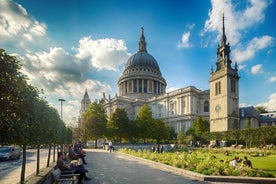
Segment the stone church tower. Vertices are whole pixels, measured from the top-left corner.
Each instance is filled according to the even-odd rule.
[[[83,114],[81,113],[86,112],[91,104],[91,101],[87,92],[87,88],[85,92],[85,93],[81,102],[81,107],[80,114]]]
[[[81,101],[81,108],[79,112],[80,112],[80,116],[78,118],[78,127],[80,128],[82,125],[82,119],[81,117],[82,113],[86,112],[91,104],[91,101],[87,92],[87,88],[86,90],[82,100]]]
[[[226,43],[227,39],[225,34],[224,17],[223,13],[222,22],[222,33],[220,45],[218,45],[217,52],[217,59],[215,72],[211,67],[210,82],[209,80],[210,86],[210,132],[233,130],[239,128],[239,78],[237,64],[236,62],[234,70],[231,65],[232,63],[230,56],[230,47],[229,43]]]

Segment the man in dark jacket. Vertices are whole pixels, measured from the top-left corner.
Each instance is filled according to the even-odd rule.
[[[58,155],[57,167],[62,171],[66,171],[73,172],[76,174],[80,174],[79,178],[78,179],[79,184],[81,184],[84,178],[84,180],[90,180],[92,180],[86,176],[86,172],[88,172],[88,170],[87,170],[82,166],[84,165],[80,165],[74,166],[76,165],[71,164],[67,161],[66,156],[63,152],[59,152]]]

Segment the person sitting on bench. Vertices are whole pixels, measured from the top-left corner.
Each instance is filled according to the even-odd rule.
[[[85,169],[83,165],[76,165],[72,164],[67,161],[66,160],[66,155],[62,152],[58,152],[58,156],[57,167],[62,171],[74,172],[76,174],[80,174],[79,178],[78,179],[79,184],[81,184],[83,180],[83,179],[87,181],[87,180],[91,180],[90,178],[86,176],[86,172],[88,172],[89,171]]]
[[[84,157],[87,155],[85,155],[80,152],[76,152],[77,148],[76,149],[76,145],[74,146],[71,145],[69,148],[69,156],[71,159],[76,160],[80,158],[82,159],[83,164],[87,164]]]

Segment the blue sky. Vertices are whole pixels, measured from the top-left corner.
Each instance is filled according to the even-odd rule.
[[[222,15],[224,11],[227,41],[230,42],[232,62],[238,62],[240,79],[240,106],[264,106],[269,110],[276,110],[276,48],[275,41],[276,35],[275,16],[276,6],[274,0],[245,0],[239,1],[222,0],[200,1],[144,0],[81,0],[0,0],[0,48],[5,49],[7,53],[16,55],[23,64],[23,72],[28,75],[31,84],[43,90],[46,98],[55,108],[60,109],[59,97],[67,100],[63,105],[63,116],[66,123],[71,122],[79,115],[80,103],[86,88],[91,100],[100,99],[103,92],[112,97],[118,92],[117,81],[121,75],[128,58],[138,50],[138,43],[141,32],[141,27],[144,27],[148,51],[158,62],[163,76],[167,82],[167,91],[192,85],[203,90],[209,89],[210,68],[215,65],[217,47],[221,33],[222,21]]]

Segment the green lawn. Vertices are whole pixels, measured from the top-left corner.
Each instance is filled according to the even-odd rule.
[[[223,155],[225,154],[219,153],[215,153],[217,154],[213,154],[217,157],[218,160],[231,160],[236,156],[242,159],[245,157],[243,156],[247,156],[248,158],[252,163],[253,168],[257,168],[270,173],[274,175],[276,178],[276,156],[274,155],[265,156],[259,157],[258,156],[254,157],[249,155],[241,154],[231,154],[228,156]],[[204,158],[205,153],[201,155],[197,155],[200,157]]]
[[[174,152],[164,152],[163,154],[153,153],[147,150],[141,150],[137,151],[128,149],[120,149],[120,151],[129,154],[162,163],[176,167],[181,168],[195,172],[201,173],[207,175],[238,176],[261,177],[276,177],[276,150],[272,150],[244,149],[234,149],[228,148],[224,149],[218,148],[220,149],[193,149]],[[229,161],[236,157],[244,160],[244,156],[247,156],[252,163],[253,169],[242,167],[242,162],[238,164],[237,168],[232,167],[228,165]],[[227,149],[229,153],[229,156],[224,155],[224,154]],[[264,156],[259,156],[259,154],[266,155]]]

